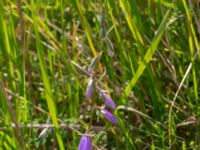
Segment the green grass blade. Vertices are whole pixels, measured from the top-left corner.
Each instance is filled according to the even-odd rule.
[[[44,86],[45,90],[45,95],[49,111],[51,118],[56,130],[56,136],[58,141],[59,147],[62,150],[64,150],[64,147],[61,135],[60,136],[59,125],[57,119],[56,112],[56,108],[53,99],[53,94],[51,90],[51,87],[47,71],[47,68],[44,59],[44,50],[42,46],[41,45],[40,41],[41,41],[38,29],[39,28],[38,24],[37,15],[35,8],[36,7],[34,1],[32,0],[31,3],[32,11],[32,15],[34,23],[35,24],[33,24],[36,37],[36,41],[37,53],[39,58],[40,68],[42,76]]]
[[[198,87],[196,75],[195,67],[194,67],[192,69],[193,80],[194,86],[194,91],[195,99],[198,105],[197,99],[198,101]],[[193,67],[195,65],[194,56],[194,47],[192,39],[192,37],[193,36],[189,35],[189,40],[188,38],[189,44],[191,57],[191,61],[193,65]]]
[[[1,40],[4,40],[0,43],[4,46],[3,50],[3,54],[7,61],[7,67],[6,67],[8,75],[9,75],[9,79],[13,89],[16,89],[16,85],[13,79],[14,79],[14,70],[13,63],[11,58],[12,54],[12,50],[11,49],[9,40],[8,31],[5,19],[3,15],[3,3],[4,2],[0,1],[0,28],[1,29],[0,32],[2,37],[5,37]]]
[[[187,16],[190,27],[194,41],[194,43],[196,47],[196,49],[199,49],[199,44],[197,36],[195,31],[194,26],[192,22],[191,14],[190,14],[187,4],[185,0],[181,0],[183,1],[183,3]],[[200,58],[200,55],[199,56]]]
[[[135,20],[131,17],[130,12],[131,7],[128,1],[122,0],[120,0],[120,5],[125,14],[125,17],[129,27],[134,37],[138,44],[138,46],[142,51],[140,52],[144,52],[143,51],[144,42],[141,34],[138,28]],[[136,11],[133,12],[136,13]],[[139,16],[135,17],[136,18]],[[137,13],[136,15],[138,15]]]
[[[5,116],[6,120],[5,125],[7,125],[11,126],[13,122],[15,126],[16,127],[11,129],[13,130],[11,130],[13,135],[14,135],[14,137],[15,143],[13,143],[12,144],[14,147],[16,142],[17,145],[19,149],[20,148],[24,150],[26,149],[26,146],[23,138],[22,133],[18,125],[17,118],[11,103],[6,92],[5,93],[5,89],[4,86],[2,82],[0,82],[0,103],[3,109],[2,109],[4,114],[7,116]]]
[[[92,33],[91,28],[85,16],[83,15],[84,13],[81,6],[82,6],[79,1],[80,0],[72,0],[72,2],[74,6],[78,12],[80,19],[81,22],[83,27],[88,40],[89,44],[94,56],[96,56],[96,51],[95,46],[92,39]]]
[[[189,24],[189,29],[191,33],[190,32],[189,39],[189,44],[191,56],[191,60],[194,66],[194,47],[195,46],[198,51],[199,47],[200,49],[198,39],[195,31],[194,26],[192,22],[191,14],[190,13],[187,5],[185,0],[182,0],[183,2],[184,7],[186,12]],[[196,77],[196,72],[194,67],[192,69],[193,78],[194,88],[195,98],[197,101],[198,97],[198,83]],[[194,46],[193,45],[193,39],[194,41]],[[200,54],[199,57],[200,59]]]
[[[139,66],[135,74],[128,85],[127,86],[124,91],[122,95],[122,96],[126,97],[131,91],[133,87],[138,80],[142,74],[147,65],[152,58],[154,53],[155,52],[160,41],[165,30],[167,23],[168,22],[171,10],[170,8],[165,14],[161,23],[151,44],[150,47],[145,55],[143,60]],[[125,102],[124,100],[123,98],[123,102]]]

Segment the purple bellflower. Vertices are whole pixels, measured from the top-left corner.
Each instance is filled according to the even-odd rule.
[[[103,90],[101,91],[103,96],[105,100],[106,105],[110,107],[111,109],[115,109],[116,106],[114,102],[110,96],[104,91]]]
[[[94,86],[94,82],[93,78],[90,78],[90,79],[87,86],[86,93],[86,99],[89,100],[92,95]]]
[[[107,120],[114,124],[118,124],[118,121],[116,117],[111,113],[105,109],[103,108],[101,108],[101,112]]]
[[[81,139],[78,147],[78,150],[92,150],[92,144],[90,136],[89,136],[85,134],[84,134]]]

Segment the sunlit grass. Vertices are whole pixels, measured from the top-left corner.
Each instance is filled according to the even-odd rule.
[[[199,2],[192,0],[122,0],[118,1],[112,0],[99,1],[61,0],[37,1],[15,0],[0,1],[0,105],[0,148],[6,149],[77,149],[81,138],[87,131],[92,139],[93,149],[169,149],[200,149],[200,129],[199,125],[200,117],[199,95],[200,91],[199,84],[200,69],[199,40],[199,21],[200,16],[199,7]],[[111,112],[118,118],[119,124],[113,125],[104,119],[99,110],[102,104],[102,95],[97,91],[99,87],[107,91],[118,107]],[[86,100],[86,89],[90,77],[94,78],[96,89],[89,100]],[[100,59],[94,68],[91,63],[98,55]]]

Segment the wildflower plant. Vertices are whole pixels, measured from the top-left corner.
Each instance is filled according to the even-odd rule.
[[[89,100],[91,107],[94,108],[98,108],[97,110],[100,112],[105,119],[106,120],[114,125],[117,125],[118,123],[117,117],[112,113],[116,107],[116,105],[112,98],[109,95],[107,91],[102,88],[103,83],[101,83],[101,87],[98,86],[98,82],[101,82],[101,79],[100,81],[98,80],[96,84],[96,79],[94,75],[95,69],[98,65],[98,63],[100,59],[102,53],[98,53],[93,59],[88,69],[88,72],[90,76],[87,84],[86,91],[85,96],[86,94],[86,100]],[[87,130],[86,131],[85,135],[84,133],[80,141],[78,148],[78,150],[91,150],[92,148],[92,140],[91,136],[89,136],[90,129],[92,124],[92,117],[91,115],[91,120]],[[102,100],[103,98],[103,106],[97,106],[95,102],[95,99],[92,98],[95,91],[100,95]],[[106,109],[106,105],[110,110],[112,111],[110,111]],[[93,114],[93,111],[91,111],[91,114]],[[91,109],[93,110],[95,109]]]

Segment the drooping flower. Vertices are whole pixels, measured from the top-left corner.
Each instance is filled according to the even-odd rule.
[[[92,150],[92,146],[91,137],[85,134],[84,134],[81,139],[78,147],[78,150]]]
[[[90,79],[87,86],[86,93],[86,99],[89,100],[92,95],[93,92],[94,82],[93,78],[90,78]]]
[[[105,100],[106,105],[110,107],[111,109],[115,109],[116,106],[114,102],[110,96],[104,91],[103,90],[101,91],[103,96]]]
[[[101,108],[101,112],[107,120],[114,124],[118,124],[118,121],[116,117],[111,113],[105,109],[103,108]]]

